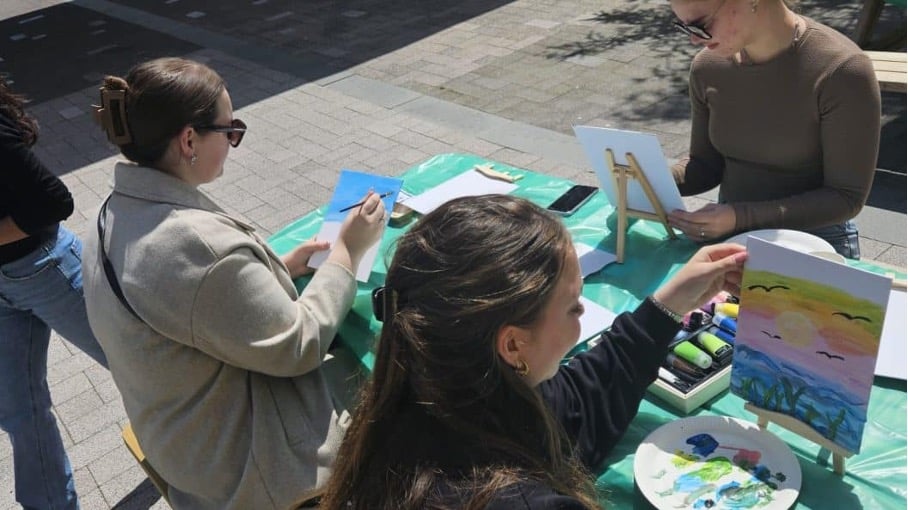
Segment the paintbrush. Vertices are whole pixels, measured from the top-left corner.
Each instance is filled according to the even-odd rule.
[[[341,209],[337,212],[345,212],[354,208],[362,206],[365,202],[365,200],[359,202]],[[392,192],[386,192],[379,195],[380,200],[381,199],[386,198],[392,194]]]

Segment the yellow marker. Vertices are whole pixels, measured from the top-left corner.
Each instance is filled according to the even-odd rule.
[[[716,303],[714,306],[714,312],[726,316],[726,317],[737,318],[739,313],[739,304],[733,303]]]

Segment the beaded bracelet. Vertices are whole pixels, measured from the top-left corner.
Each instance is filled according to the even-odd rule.
[[[662,312],[669,317],[675,322],[681,324],[683,319],[683,315],[677,313],[671,310],[661,302],[657,300],[652,296],[647,296],[646,300],[648,300],[657,308]]]

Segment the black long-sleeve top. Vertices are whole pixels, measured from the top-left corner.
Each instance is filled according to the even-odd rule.
[[[669,342],[680,329],[679,325],[646,299],[634,312],[620,314],[597,346],[576,356],[551,379],[542,383],[538,389],[556,418],[564,428],[580,461],[591,470],[596,470],[623,435],[636,415],[647,388],[657,378],[658,368],[667,354]],[[455,476],[478,462],[494,461],[483,447],[432,417],[424,415],[394,432],[408,438],[409,455],[433,466],[446,475]],[[548,509],[570,510],[582,508],[580,502],[557,492],[540,481],[529,479],[506,488],[495,495],[487,508],[496,510],[527,509],[537,510]],[[470,499],[470,494],[457,493],[450,487],[439,487],[443,506],[458,507]]]
[[[0,265],[16,260],[29,253],[56,234],[58,223],[72,214],[74,207],[72,196],[62,181],[58,178],[41,162],[24,142],[22,133],[14,121],[0,113],[0,219],[10,217],[19,229],[28,234],[26,238],[6,244],[0,244]]]

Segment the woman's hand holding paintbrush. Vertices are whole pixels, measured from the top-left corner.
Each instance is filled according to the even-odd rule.
[[[345,212],[354,208],[363,206],[365,204],[365,200],[359,202],[341,209],[337,212]],[[379,195],[379,199],[383,199],[391,195],[393,192],[386,192]],[[374,194],[374,192],[370,191],[370,194]]]
[[[343,209],[350,211],[342,224],[338,237],[326,262],[334,262],[346,267],[356,274],[359,263],[365,252],[381,238],[385,222],[385,210],[382,199],[391,193],[380,195],[370,190],[363,200],[357,204]]]

